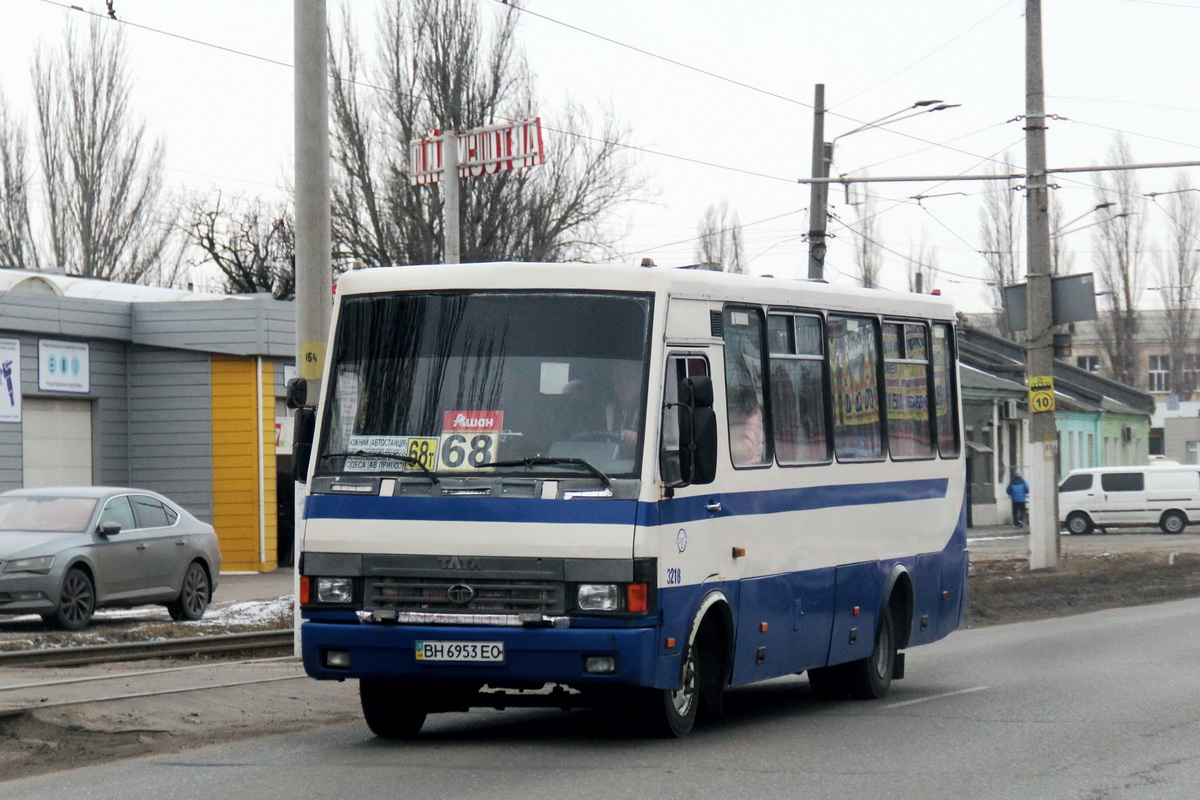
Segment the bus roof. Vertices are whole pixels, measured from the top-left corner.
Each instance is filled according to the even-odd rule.
[[[929,317],[954,320],[954,307],[948,299],[937,296],[838,286],[816,281],[743,275],[707,270],[603,264],[568,263],[494,262],[448,265],[420,265],[363,269],[345,273],[338,279],[338,296],[400,291],[570,289],[620,291],[652,291],[658,294],[725,301]]]

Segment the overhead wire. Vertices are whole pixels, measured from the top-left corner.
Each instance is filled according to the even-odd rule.
[[[793,184],[794,178],[766,173],[681,155],[661,150],[593,136],[543,124],[543,130],[595,143],[613,146],[646,154],[740,174]],[[261,61],[294,70],[293,64],[138,23],[121,18],[111,20],[120,24],[181,40],[194,44]],[[57,0],[38,0],[44,3],[68,10],[75,11],[110,21],[109,16]],[[395,91],[355,78],[330,75],[335,79],[358,86],[384,93]],[[430,103],[429,99],[419,94],[400,92],[404,96],[419,102]],[[495,119],[506,122],[519,122],[519,119],[496,114]]]
[[[757,93],[811,110],[812,104],[695,66],[595,32],[531,10],[520,5],[507,3],[507,0],[492,0],[498,4],[516,11],[606,42],[683,69],[688,70]],[[961,150],[892,128],[880,127],[880,130],[929,145],[977,158],[978,154]],[[871,125],[862,120],[825,108],[824,113],[857,125]],[[977,25],[999,12],[1003,5]],[[1006,0],[1005,5],[1011,5],[1016,0]]]
[[[975,23],[915,61],[900,69],[885,78],[845,99],[839,105],[847,103],[889,81],[931,57],[983,24],[1015,2],[1015,0],[1006,0],[999,7]]]

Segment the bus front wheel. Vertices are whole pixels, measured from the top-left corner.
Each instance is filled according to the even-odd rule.
[[[360,701],[365,721],[373,734],[381,738],[392,739],[405,739],[414,737],[424,724],[427,714],[424,708],[414,705],[412,701],[414,693],[406,692],[403,682],[391,680],[361,679],[360,684]]]
[[[700,663],[695,642],[687,647],[679,688],[671,690],[642,689],[635,701],[638,707],[646,733],[652,736],[667,738],[682,738],[690,732],[694,725],[700,700]]]

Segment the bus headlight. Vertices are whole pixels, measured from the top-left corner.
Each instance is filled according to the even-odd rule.
[[[318,603],[350,603],[353,599],[353,582],[351,578],[339,577],[332,578],[320,577],[316,581],[316,598]]]
[[[579,584],[577,595],[577,604],[579,609],[585,611],[615,611],[619,609],[620,594],[618,584]]]

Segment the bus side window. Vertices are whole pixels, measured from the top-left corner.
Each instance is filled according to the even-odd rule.
[[[777,460],[784,465],[821,463],[829,460],[829,443],[827,425],[826,383],[824,367],[824,337],[820,317],[813,315],[772,314],[768,317],[771,401],[772,436]]]
[[[683,481],[682,477],[680,443],[680,416],[683,412],[679,407],[679,384],[684,378],[705,376],[709,375],[708,364],[704,358],[697,356],[674,355],[668,357],[664,385],[664,394],[662,410],[660,461],[661,480],[668,486],[680,485]]]
[[[835,452],[839,460],[875,460],[883,457],[882,424],[879,405],[878,369],[879,357],[876,333],[876,320],[866,317],[855,317],[830,314],[827,323],[827,334],[834,408],[834,434]]]
[[[934,454],[931,427],[928,376],[929,365],[926,326],[918,323],[884,322],[884,340],[886,407],[889,450],[893,459],[931,458]]]
[[[724,326],[726,403],[730,456],[735,467],[761,466],[768,463],[769,454],[765,432],[765,415],[763,365],[763,324],[761,310],[754,308],[727,307],[724,311]]]
[[[956,372],[953,349],[953,330],[949,324],[938,323],[933,326],[933,347],[932,351],[933,371],[933,389],[938,449],[942,457],[958,457],[960,450],[955,383]]]

